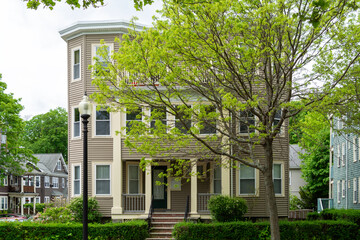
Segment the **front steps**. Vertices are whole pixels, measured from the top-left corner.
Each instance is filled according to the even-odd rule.
[[[175,224],[184,220],[184,213],[164,212],[154,212],[152,216],[151,226],[150,231],[150,238],[147,238],[147,240],[168,240],[173,239],[172,236],[172,232]]]

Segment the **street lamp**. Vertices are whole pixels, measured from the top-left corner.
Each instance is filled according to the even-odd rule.
[[[79,111],[82,119],[83,127],[83,240],[87,240],[88,238],[88,135],[88,129],[87,125],[89,121],[88,120],[91,114],[92,110],[92,105],[89,101],[88,97],[85,91],[85,95],[83,96],[83,100],[80,102],[79,107]]]

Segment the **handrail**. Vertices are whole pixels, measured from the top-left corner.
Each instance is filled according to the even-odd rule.
[[[184,217],[184,221],[187,222],[189,213],[189,196],[188,194],[187,198],[185,212]]]
[[[148,223],[148,229],[150,229],[151,225],[152,217],[154,210],[153,205],[153,201],[154,197],[152,196],[150,207],[148,217],[147,219]]]

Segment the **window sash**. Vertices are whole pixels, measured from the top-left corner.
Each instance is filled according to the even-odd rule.
[[[74,195],[80,195],[80,166],[74,166],[74,178],[73,182],[74,190]]]
[[[35,179],[35,185],[38,189],[41,185],[41,180],[40,176],[36,176]]]
[[[255,126],[255,117],[253,113],[249,111],[242,111],[240,112],[239,123],[239,132],[242,133],[246,134],[255,132],[255,128],[249,126]]]
[[[200,134],[215,134],[216,132],[216,119],[212,119],[207,117],[208,115],[212,113],[216,113],[216,110],[214,106],[210,105],[205,105],[204,108],[205,108],[206,118],[203,119],[202,127],[204,128],[200,129]]]
[[[73,119],[74,117],[73,128],[73,136],[75,137],[79,137],[80,135],[80,115],[79,108],[74,108],[74,115]]]
[[[252,168],[243,164],[240,164],[239,175],[239,193],[242,194],[246,194],[244,195],[250,194],[252,195],[256,193],[256,179],[255,168]]]
[[[190,129],[192,124],[191,117],[192,116],[185,116],[187,115],[183,112],[179,112],[181,108],[180,106],[176,106],[176,108],[179,116],[178,118],[175,114],[175,128],[179,129],[182,134],[187,134],[188,130],[186,129]],[[184,124],[179,120],[182,119],[184,123]]]
[[[49,176],[45,176],[44,179],[44,184],[45,188],[49,188],[50,186],[50,177]]]
[[[61,160],[58,160],[57,165],[57,170],[60,171],[61,171]]]
[[[80,49],[77,49],[73,51],[73,80],[76,80],[80,78]]]
[[[110,194],[110,165],[96,165],[96,194],[103,195],[105,195]]]
[[[273,178],[274,190],[275,194],[282,194],[282,164],[273,164]]]
[[[151,117],[150,128],[155,129],[156,127],[156,121],[162,121],[160,122],[164,125],[167,125],[167,116],[166,107],[160,107],[156,108],[151,108],[150,113]],[[154,116],[155,115],[157,116]]]
[[[126,115],[126,131],[127,133],[131,131],[132,126],[134,122],[141,122],[142,120],[142,108],[138,108],[130,112],[127,112]]]
[[[56,177],[52,177],[53,188],[58,188],[59,186],[59,179]]]
[[[345,180],[342,180],[342,197],[345,198],[346,188]]]
[[[357,195],[358,197],[357,192],[357,178],[354,178],[353,181],[353,202],[356,203],[357,203]]]

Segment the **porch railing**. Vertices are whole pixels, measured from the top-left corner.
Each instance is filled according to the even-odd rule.
[[[208,206],[208,202],[212,195],[213,196],[217,195],[219,194],[211,193],[198,193],[198,211],[201,212],[209,212]]]
[[[123,201],[124,211],[127,212],[145,212],[145,194],[123,194]]]

